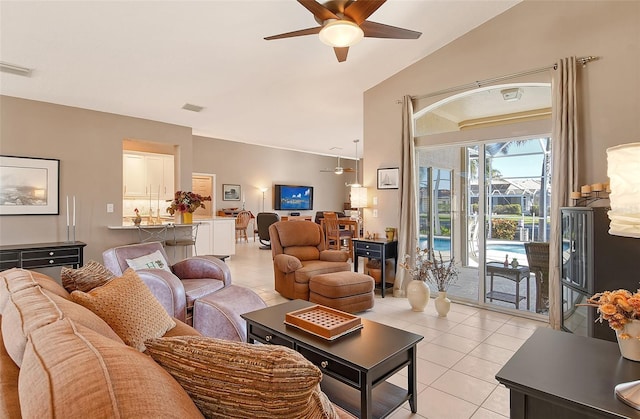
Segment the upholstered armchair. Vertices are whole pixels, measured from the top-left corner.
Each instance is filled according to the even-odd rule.
[[[159,252],[164,259],[159,265],[155,265],[156,259],[148,266],[158,266],[152,269],[136,269],[138,274],[165,308],[170,315],[191,325],[193,304],[196,299],[206,296],[226,287],[231,284],[231,275],[228,266],[222,261],[212,256],[199,256],[186,259],[169,266],[167,262],[169,260],[161,243],[157,242],[150,242],[146,243],[135,244],[116,247],[106,250],[103,254],[104,265],[113,273],[120,276],[130,265],[126,259],[133,260]]]
[[[314,222],[304,221],[281,221],[270,225],[269,230],[273,261],[275,281],[275,289],[286,298],[309,300],[309,278],[321,274],[351,270],[351,265],[346,261],[350,258],[348,252],[340,250],[326,250],[324,237],[320,226]]]

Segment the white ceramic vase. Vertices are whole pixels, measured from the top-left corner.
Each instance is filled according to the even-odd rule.
[[[435,307],[439,317],[446,317],[450,309],[451,301],[447,297],[446,291],[439,291],[437,296],[434,301]]]
[[[408,284],[406,290],[407,297],[413,311],[420,312],[424,311],[425,307],[426,307],[430,297],[430,292],[429,288],[423,281],[419,280],[411,280]]]
[[[633,320],[625,325],[622,330],[616,330],[616,335],[621,353],[624,358],[634,361],[640,361],[640,341],[637,336],[640,336],[640,320]],[[625,333],[631,336],[626,339],[619,338],[621,333]]]

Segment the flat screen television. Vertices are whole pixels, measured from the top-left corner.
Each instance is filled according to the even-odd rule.
[[[274,210],[313,210],[313,187],[311,186],[276,185],[274,187]]]

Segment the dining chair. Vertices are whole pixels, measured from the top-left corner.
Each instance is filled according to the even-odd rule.
[[[324,216],[323,221],[325,229],[325,240],[329,249],[341,250],[343,247],[348,249],[350,257],[351,259],[353,252],[353,245],[352,241],[353,237],[353,231],[346,229],[341,229],[340,222],[337,213],[333,212],[324,212]]]
[[[247,231],[248,225],[251,219],[251,213],[248,211],[240,211],[236,218],[235,230],[236,234],[236,242],[240,237],[240,239],[244,238],[245,242],[248,242],[248,238]]]

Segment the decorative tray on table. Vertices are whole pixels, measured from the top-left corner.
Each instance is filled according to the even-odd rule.
[[[285,324],[293,326],[312,334],[328,340],[332,340],[362,328],[363,326],[360,318],[351,314],[320,305],[316,305],[310,307],[286,313],[285,318]]]

